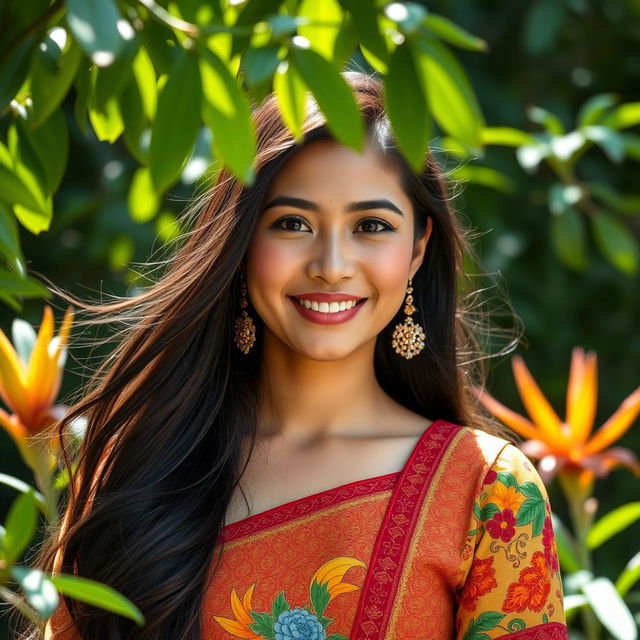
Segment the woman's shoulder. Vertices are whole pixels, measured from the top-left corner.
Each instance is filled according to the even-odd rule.
[[[479,471],[480,489],[485,491],[497,481],[501,484],[518,488],[524,483],[531,483],[537,486],[546,497],[546,492],[542,481],[534,465],[526,455],[515,442],[480,428],[459,425],[461,438],[460,445],[465,451],[468,457],[473,458]]]

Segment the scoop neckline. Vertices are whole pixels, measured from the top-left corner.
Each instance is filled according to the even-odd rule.
[[[248,516],[240,520],[224,525],[220,531],[220,537],[227,542],[234,540],[252,531],[252,525],[256,525],[259,520],[266,519],[282,511],[287,511],[289,515],[285,515],[277,524],[284,524],[294,520],[302,514],[296,514],[295,509],[297,505],[307,502],[313,502],[324,496],[331,498],[338,492],[344,492],[343,499],[332,504],[339,504],[350,499],[349,490],[356,489],[368,483],[372,483],[370,490],[365,495],[369,495],[391,489],[393,485],[389,486],[389,480],[402,474],[425,435],[435,424],[447,422],[441,418],[433,421],[423,430],[400,470],[386,474],[361,479],[346,483],[298,498]],[[326,505],[320,504],[318,509]]]

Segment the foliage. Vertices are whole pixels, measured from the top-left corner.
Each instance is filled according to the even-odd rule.
[[[50,228],[54,215],[53,199],[67,165],[69,136],[62,105],[68,94],[74,93],[74,119],[82,132],[112,144],[122,137],[130,153],[140,164],[131,181],[128,199],[132,219],[143,222],[157,215],[162,195],[187,171],[198,179],[207,179],[224,165],[244,183],[253,183],[256,140],[249,107],[274,89],[283,119],[299,141],[306,92],[310,90],[336,139],[355,150],[364,148],[364,128],[353,94],[339,71],[358,46],[374,68],[383,74],[390,117],[401,148],[414,170],[420,170],[433,129],[432,119],[467,151],[481,151],[483,119],[478,102],[463,70],[446,45],[484,51],[485,43],[444,18],[415,3],[366,3],[341,0],[290,2],[249,0],[243,3],[171,3],[167,9],[151,0],[118,3],[114,0],[57,0],[51,4],[38,0],[35,5],[15,3],[9,7],[4,36],[8,43],[0,52],[0,110],[7,133],[0,144],[0,218],[5,238],[0,247],[10,266],[0,273],[0,297],[17,311],[21,309],[19,298],[48,295],[46,290],[27,274],[17,232],[17,223],[36,235]]]

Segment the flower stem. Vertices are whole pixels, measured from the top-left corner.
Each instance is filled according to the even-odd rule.
[[[560,472],[558,478],[562,489],[568,503],[571,520],[576,543],[576,550],[579,562],[583,570],[593,573],[593,565],[591,552],[586,542],[587,536],[595,516],[594,500],[592,494],[594,483],[594,477],[590,475],[581,476],[574,472]],[[580,609],[586,640],[599,640],[602,627],[595,613],[591,607],[587,606]]]

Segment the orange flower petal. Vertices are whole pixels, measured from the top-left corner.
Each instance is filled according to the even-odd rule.
[[[228,618],[217,616],[212,617],[228,632],[238,637],[245,638],[258,638],[260,636],[243,625],[234,620]]]
[[[330,598],[332,599],[338,595],[349,592],[355,591],[359,589],[358,586],[346,583],[341,583],[329,589]]]
[[[512,365],[517,386],[523,403],[531,418],[541,432],[545,434],[545,440],[563,445],[567,445],[567,439],[562,430],[562,422],[542,392],[529,371],[521,356],[516,355],[512,359]]]
[[[59,366],[59,359],[62,352],[67,346],[73,320],[73,312],[72,307],[68,307],[66,312],[58,335],[59,340],[51,359],[53,367],[52,371],[54,375],[49,396],[47,399],[47,404],[52,404],[56,399],[60,390],[63,374],[63,368]]]
[[[479,401],[484,405],[487,410],[516,432],[525,438],[530,439],[540,439],[543,435],[538,430],[534,424],[522,416],[511,410],[491,396],[486,390],[476,387],[472,387]]]
[[[27,390],[30,400],[32,414],[38,413],[45,408],[49,397],[55,374],[57,370],[49,354],[49,344],[53,338],[54,324],[53,313],[51,307],[47,305],[44,309],[42,321],[30,357],[27,374]]]
[[[595,418],[597,401],[597,356],[595,352],[589,352],[585,357],[584,350],[579,347],[573,348],[569,382],[567,390],[567,420],[571,429],[571,439],[574,445],[583,444],[587,439],[592,429]]]
[[[9,408],[20,416],[21,420],[26,420],[29,415],[29,403],[27,393],[27,381],[26,374],[15,350],[12,344],[2,330],[0,330],[0,396]]]
[[[237,620],[245,626],[254,621],[245,609],[238,596],[235,590],[236,589],[232,589],[231,598],[231,605],[233,614]]]
[[[15,415],[11,416],[2,409],[0,407],[0,423],[14,440],[18,445],[28,437],[28,432]]]
[[[253,583],[246,591],[243,597],[243,606],[246,611],[249,611],[251,608],[251,600],[256,583]]]
[[[583,453],[585,455],[591,455],[601,451],[617,440],[630,428],[640,411],[640,386],[621,403],[621,404],[615,412],[602,426],[593,436],[585,446]]]

